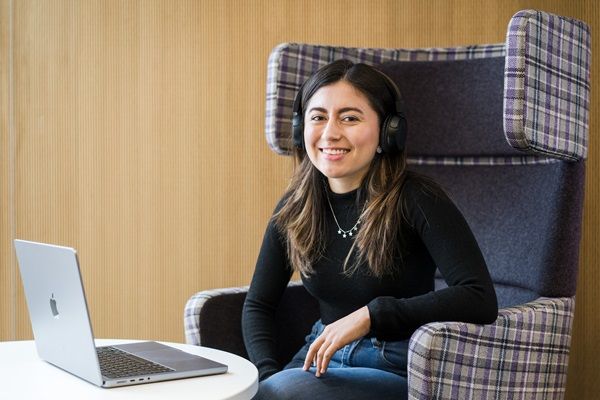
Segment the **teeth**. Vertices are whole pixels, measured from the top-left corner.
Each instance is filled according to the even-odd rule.
[[[326,148],[322,149],[322,152],[326,154],[336,155],[348,153],[349,151],[350,150],[342,149],[333,149]]]

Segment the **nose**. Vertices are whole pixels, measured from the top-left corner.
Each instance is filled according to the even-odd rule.
[[[332,118],[330,119],[329,119],[322,133],[322,138],[328,141],[336,141],[340,139],[341,137],[341,132],[339,128],[336,120]]]

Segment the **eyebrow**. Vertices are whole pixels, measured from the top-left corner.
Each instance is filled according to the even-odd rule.
[[[364,113],[361,109],[354,107],[345,107],[338,110],[338,113],[343,113],[351,111],[357,112],[361,114],[365,114]],[[314,107],[307,111],[309,112],[316,111],[320,112],[327,113],[327,109],[320,107]]]

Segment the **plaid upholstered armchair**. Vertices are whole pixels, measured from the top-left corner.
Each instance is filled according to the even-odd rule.
[[[506,44],[437,49],[361,49],[285,43],[273,49],[268,68],[266,137],[271,149],[280,154],[288,154],[292,145],[289,135],[293,98],[301,83],[317,68],[339,58],[379,65],[395,80],[404,97],[409,130],[407,146],[410,167],[432,177],[445,188],[464,213],[480,245],[494,281],[501,309],[495,324],[481,325],[453,322],[430,323],[419,328],[411,337],[408,369],[409,399],[514,398],[554,400],[564,397],[574,307],[588,134],[590,37],[588,27],[579,21],[530,10],[517,13],[509,23]],[[224,349],[246,357],[240,323],[242,306],[247,288],[231,288],[197,293],[190,298],[185,309],[185,332],[188,343]],[[299,283],[289,285],[277,314],[281,362],[289,360],[318,316],[317,304]]]

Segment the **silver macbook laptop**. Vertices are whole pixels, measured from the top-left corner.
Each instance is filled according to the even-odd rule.
[[[227,366],[156,342],[142,342],[96,348],[79,267],[76,251],[71,248],[20,240],[14,241],[38,354],[42,359],[64,370],[101,387],[113,387],[223,373],[227,372]]]

